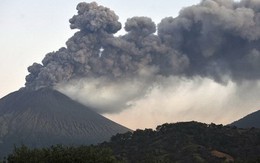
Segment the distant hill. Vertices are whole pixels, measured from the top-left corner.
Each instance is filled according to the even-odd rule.
[[[72,100],[68,97],[57,91],[47,88],[46,88],[35,91],[24,89],[14,92],[0,99],[0,157],[10,152],[13,148],[14,144],[19,146],[19,145],[24,144],[30,147],[45,147],[57,144],[70,145],[81,145],[94,144],[109,140],[112,135],[129,131],[130,130],[100,115],[88,108]]]
[[[236,126],[242,128],[252,128],[250,127],[260,128],[260,110],[257,111],[252,113],[230,124],[231,125]]]

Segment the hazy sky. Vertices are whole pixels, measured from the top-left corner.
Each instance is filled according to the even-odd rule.
[[[210,79],[197,78],[193,80],[181,79],[172,77],[165,79],[167,82],[171,81],[176,84],[170,86],[152,88],[149,95],[134,101],[129,101],[133,103],[129,108],[117,114],[108,114],[104,115],[114,120],[133,129],[137,128],[154,127],[159,124],[167,122],[172,122],[188,120],[196,120],[209,123],[211,122],[227,124],[253,111],[257,110],[260,104],[259,98],[260,82],[254,82],[255,88],[251,87],[252,83],[248,82],[238,86],[231,81],[225,85],[217,83]],[[43,1],[37,0],[16,1],[2,0],[0,7],[0,44],[1,48],[0,61],[0,68],[1,74],[0,81],[1,85],[0,92],[0,98],[24,86],[28,66],[35,62],[40,63],[46,54],[53,51],[57,51],[60,47],[65,46],[65,42],[77,31],[70,29],[68,20],[76,13],[76,5],[82,1],[76,0],[65,1],[61,0],[47,0]],[[170,16],[176,17],[181,9],[186,6],[190,6],[199,3],[200,0],[173,0],[169,1],[139,0],[126,1],[112,0],[98,0],[97,3],[110,8],[118,15],[122,24],[124,24],[127,18],[135,16],[150,16],[157,25],[162,18]],[[111,89],[109,96],[119,93],[117,89]],[[83,92],[82,95],[88,97],[89,92]],[[93,1],[84,1],[88,3]]]

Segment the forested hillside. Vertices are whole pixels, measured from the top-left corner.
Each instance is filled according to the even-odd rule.
[[[26,153],[20,152],[26,147],[19,148],[6,158],[10,161],[25,157],[28,160],[33,160],[33,158],[41,158],[43,162],[58,162],[56,161],[51,161],[54,156],[61,162],[82,162],[148,162],[146,163],[169,162],[260,162],[260,130],[255,128],[243,129],[230,126],[226,126],[213,124],[207,124],[196,122],[180,122],[182,123],[168,124],[164,124],[157,127],[156,130],[149,129],[141,130],[137,130],[133,132],[129,132],[122,134],[117,134],[111,138],[110,142],[105,142],[95,146],[71,147],[64,147],[60,146],[60,151],[55,153],[54,147],[47,149],[41,149],[42,152],[36,152],[40,149],[33,149]],[[83,148],[87,149],[85,152],[81,152]],[[68,149],[74,149],[71,151]]]

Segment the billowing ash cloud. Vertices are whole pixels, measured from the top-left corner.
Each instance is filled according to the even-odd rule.
[[[109,9],[102,6],[99,6],[95,3],[91,3],[89,4],[85,3],[81,3],[77,5],[78,15],[75,15],[68,21],[72,24],[70,25],[71,29],[73,29],[77,28],[78,29],[90,32],[102,32],[104,31],[108,33],[115,33],[119,30],[121,29],[121,23],[118,22],[118,16],[116,16],[114,12]]]
[[[81,30],[75,33],[66,43],[67,47],[64,47],[55,52],[50,53],[46,55],[41,64],[35,63],[27,69],[30,73],[26,78],[26,87],[33,89],[37,89],[43,87],[52,87],[59,83],[68,81],[74,79],[89,77],[97,77],[104,76],[115,79],[136,76],[143,69],[156,69],[158,70],[157,74],[162,74],[166,75],[180,73],[187,67],[189,63],[188,58],[170,47],[165,46],[157,35],[153,34],[156,32],[156,25],[150,18],[144,17],[135,17],[128,19],[125,25],[125,29],[128,33],[126,35],[117,37],[112,35],[121,29],[121,25],[118,21],[118,16],[111,10],[102,6],[98,6],[95,2],[91,3],[81,3],[77,6],[78,14],[74,16],[70,19],[71,27],[72,29],[76,28]]]
[[[78,14],[73,16],[70,20],[72,29],[80,29],[66,43],[66,47],[62,47],[58,51],[47,54],[41,64],[35,63],[28,68],[29,74],[26,78],[26,87],[30,89],[38,89],[44,87],[54,87],[68,94],[72,93],[75,98],[75,93],[84,90],[89,93],[87,104],[97,108],[99,112],[116,112],[128,107],[129,101],[148,94],[149,90],[153,89],[154,85],[163,85],[165,80],[170,77],[184,78],[188,79],[201,78],[209,78],[221,84],[231,81],[237,84],[247,81],[254,81],[260,79],[260,5],[259,1],[253,0],[243,0],[240,2],[235,2],[231,0],[202,0],[200,4],[185,8],[181,10],[179,16],[175,18],[169,17],[165,18],[156,26],[152,19],[145,17],[135,17],[127,19],[124,28],[127,34],[120,36],[114,36],[115,33],[121,29],[121,24],[118,20],[118,16],[111,10],[105,7],[97,5],[95,2],[89,3],[81,3],[77,5]],[[99,96],[103,98],[103,104],[97,100]],[[121,96],[111,96],[111,92],[117,93]],[[136,86],[137,90],[132,89],[131,85]],[[104,102],[110,99],[112,104]],[[110,89],[110,93],[103,93],[109,91]],[[91,97],[91,93],[95,94]]]
[[[260,5],[259,1],[249,0],[244,0],[240,2],[234,2],[230,0],[203,0],[200,4],[183,9],[178,17],[176,18],[169,17],[162,20],[158,27],[158,35],[167,46],[170,46],[188,57],[190,63],[185,72],[188,76],[197,75],[208,77],[211,77],[217,81],[224,82],[229,78],[237,82],[243,80],[259,79],[260,75],[259,71],[260,69],[260,21]]]
[[[35,63],[27,69],[30,73],[26,78],[26,87],[33,89],[37,89],[43,87],[48,87],[53,86],[61,82],[67,81],[73,78],[79,78],[85,76],[94,76],[102,74],[103,70],[100,68],[102,63],[100,56],[100,50],[107,39],[113,39],[113,35],[111,35],[121,29],[121,25],[118,21],[118,16],[114,12],[109,9],[102,6],[98,6],[95,2],[91,3],[81,3],[77,5],[78,14],[73,16],[70,20],[71,25],[69,26],[73,29],[80,29],[80,31],[75,33],[70,39],[66,42],[67,48],[64,47],[55,52],[50,53],[46,55],[42,62],[42,65]]]

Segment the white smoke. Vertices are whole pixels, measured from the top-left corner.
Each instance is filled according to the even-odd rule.
[[[156,70],[156,68],[152,68],[148,69],[144,68],[137,74],[139,75],[132,78],[128,78],[115,80],[115,79],[111,80],[111,79],[105,77],[91,78],[83,78],[60,84],[56,86],[56,89],[72,98],[73,99],[80,102],[85,105],[90,107],[99,113],[117,113],[132,106],[131,102],[143,97],[146,93],[147,95],[152,87],[154,77],[154,73]]]
[[[154,128],[159,124],[167,122],[189,121],[194,120],[207,123],[215,123],[228,124],[258,109],[260,105],[260,82],[251,82],[238,85],[236,83],[230,82],[226,85],[219,84],[210,79],[202,78],[194,78],[193,80],[182,78],[177,78],[172,77],[168,78],[164,78],[164,85],[158,85],[149,91],[150,93],[132,102],[130,108],[118,114],[105,114],[105,116],[133,129],[140,128]]]

